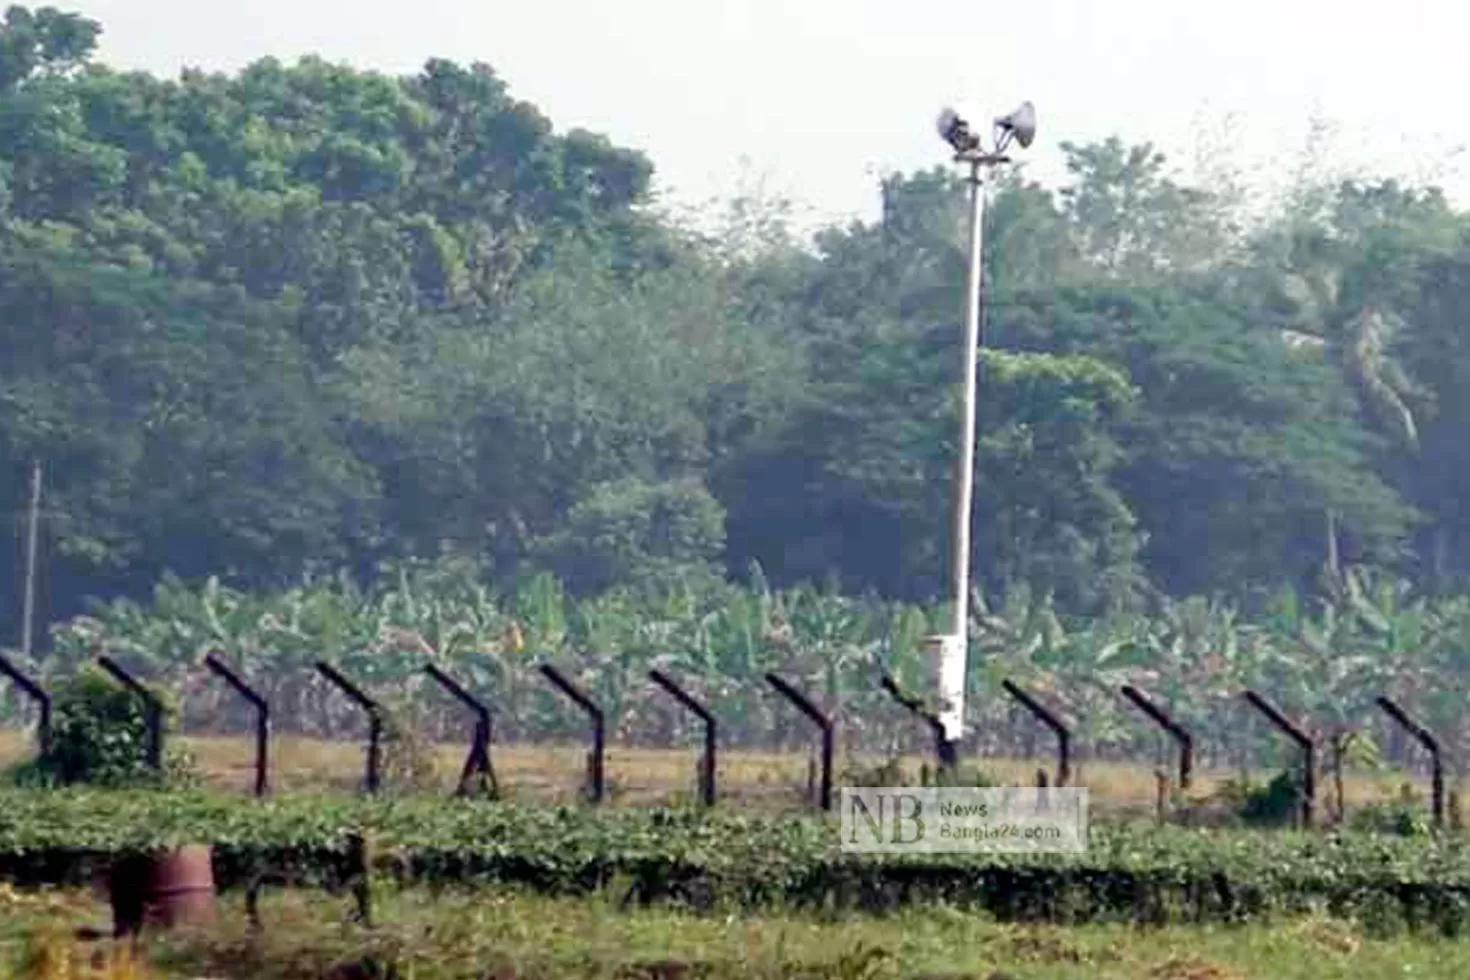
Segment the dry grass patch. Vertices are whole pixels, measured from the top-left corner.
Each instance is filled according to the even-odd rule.
[[[492,747],[493,763],[503,794],[529,802],[560,803],[575,801],[585,784],[588,758],[585,743],[513,743]],[[698,792],[696,769],[700,751],[695,747],[662,749],[613,745],[607,749],[606,776],[610,799],[621,805],[655,805],[692,799]],[[336,741],[281,734],[273,742],[273,772],[277,793],[351,793],[360,790],[364,780],[365,742]],[[718,785],[722,800],[759,808],[786,808],[803,805],[809,778],[809,755],[796,752],[728,750],[718,756]],[[1081,765],[1079,784],[1087,788],[1096,811],[1146,817],[1154,812],[1158,784],[1152,766],[1123,762],[1088,760]],[[176,736],[170,744],[191,752],[211,785],[247,794],[253,784],[253,741],[242,736]],[[1406,777],[1399,773],[1354,773],[1345,779],[1345,795],[1350,811],[1394,794]],[[1053,759],[990,758],[966,763],[981,768],[990,778],[1011,785],[1032,785],[1038,768],[1052,773]],[[450,792],[464,762],[467,744],[440,744],[430,746],[440,792]],[[0,769],[20,761],[35,751],[30,734],[0,729]],[[1188,797],[1196,801],[1209,797],[1238,771],[1198,771]],[[889,760],[875,756],[839,757],[834,782],[844,785],[844,771],[877,769]],[[915,786],[930,759],[911,755],[897,761],[904,781]],[[1264,782],[1269,773],[1252,773]]]

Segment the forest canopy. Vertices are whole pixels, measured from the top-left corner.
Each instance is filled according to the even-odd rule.
[[[51,8],[9,8],[0,35],[0,504],[22,516],[30,461],[45,468],[45,608],[58,617],[81,609],[85,597],[145,596],[165,572],[266,590],[339,569],[367,578],[385,563],[450,555],[497,583],[545,569],[582,595],[690,574],[742,578],[754,564],[772,584],[833,580],[844,590],[925,602],[943,593],[966,246],[964,186],[943,169],[884,178],[881,219],[824,229],[809,248],[774,223],[744,235],[697,233],[660,214],[651,188],[655,162],[596,133],[558,130],[487,65],[433,60],[401,79],[308,57],[290,65],[266,57],[231,75],[186,70],[176,80],[111,69],[93,58],[101,24]],[[1023,586],[1077,615],[1133,609],[1161,597],[1209,594],[1251,604],[1350,564],[1374,565],[1433,590],[1460,590],[1470,569],[1470,512],[1454,489],[1470,479],[1470,355],[1468,219],[1437,190],[1384,179],[1305,184],[1248,222],[1226,190],[1183,184],[1154,146],[1117,139],[1064,147],[1067,183],[1046,188],[1013,171],[989,190],[986,347],[981,360],[975,576],[992,596]],[[3,563],[0,622],[13,636],[20,587],[15,565]]]

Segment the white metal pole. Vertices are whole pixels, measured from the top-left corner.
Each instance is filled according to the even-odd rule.
[[[973,161],[970,175],[970,243],[967,312],[965,325],[961,438],[956,472],[951,546],[952,622],[942,653],[940,674],[941,698],[944,708],[940,718],[949,740],[954,741],[962,737],[967,664],[974,470],[975,461],[977,382],[980,319],[983,288],[983,242],[984,194],[980,162]]]
[[[41,465],[39,460],[33,460],[30,467],[29,480],[29,505],[28,512],[21,643],[23,654],[28,658],[32,652],[32,638],[34,625],[35,585],[38,550],[38,531],[42,481]]]

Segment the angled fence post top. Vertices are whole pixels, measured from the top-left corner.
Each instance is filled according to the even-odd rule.
[[[932,727],[942,731],[943,726],[937,714],[929,709],[919,697],[906,693],[890,673],[885,672],[880,679],[881,686],[892,696],[895,701],[922,719]]]
[[[701,796],[705,805],[713,805],[715,798],[717,721],[707,707],[685,691],[663,672],[657,669],[650,669],[649,678],[702,720],[705,729],[703,754],[700,767]]]
[[[491,793],[498,796],[498,785],[490,759],[489,748],[491,733],[491,712],[486,704],[433,663],[426,663],[424,668],[426,673],[475,715],[476,722],[469,749],[462,770],[457,791],[459,795],[466,796],[470,794],[476,776],[481,776],[488,781]]]
[[[39,714],[37,729],[38,740],[43,754],[49,751],[52,709],[52,698],[40,684],[25,673],[6,657],[0,653],[0,672],[10,679],[23,693],[36,702]]]
[[[537,669],[554,685],[589,714],[599,721],[603,719],[603,712],[596,702],[556,668],[549,664],[543,664]]]
[[[317,671],[364,710],[369,717],[369,738],[366,765],[366,787],[369,794],[376,793],[381,785],[381,742],[383,727],[383,713],[379,703],[352,682],[327,661],[318,661],[316,665]]]
[[[1265,716],[1279,729],[1299,745],[1302,751],[1303,759],[1302,770],[1301,815],[1303,827],[1312,826],[1315,806],[1316,780],[1316,744],[1314,738],[1299,725],[1288,718],[1272,703],[1254,690],[1246,690],[1243,695],[1248,702]]]
[[[1123,684],[1120,689],[1122,694],[1142,711],[1168,732],[1181,741],[1193,741],[1190,733],[1149,696],[1132,684]]]
[[[938,715],[927,707],[921,699],[905,693],[891,673],[885,671],[880,678],[881,687],[890,694],[896,702],[906,708],[926,724],[935,738],[936,757],[941,770],[954,770],[957,765],[957,759],[954,742],[947,738],[946,730]]]
[[[601,803],[605,793],[605,726],[604,713],[598,704],[575,684],[550,664],[541,664],[538,669],[548,680],[587,714],[592,725],[592,744],[588,758],[588,775],[591,800],[595,804]]]
[[[1275,705],[1254,690],[1246,690],[1242,696],[1291,738],[1303,747],[1315,746],[1315,739],[1298,724],[1285,716]]]
[[[271,714],[267,699],[254,690],[238,673],[215,652],[209,652],[203,661],[209,670],[222,679],[240,696],[253,706],[256,714],[256,757],[255,761],[256,777],[254,790],[257,797],[267,796],[270,789],[269,767],[270,761]]]
[[[1060,787],[1068,784],[1071,775],[1070,758],[1070,729],[1062,719],[1009,679],[1002,681],[1002,688],[1031,713],[1054,732],[1058,740],[1058,768],[1056,776],[1056,785]]]
[[[3,654],[0,654],[0,672],[10,679],[15,685],[23,690],[27,695],[36,700],[49,702],[50,698],[41,686]]]
[[[1156,704],[1149,696],[1132,684],[1123,684],[1120,689],[1121,693],[1142,712],[1157,724],[1177,742],[1180,750],[1178,776],[1180,789],[1186,789],[1190,787],[1192,779],[1194,745],[1192,735],[1167,712]]]
[[[713,724],[715,719],[706,706],[689,694],[666,674],[658,669],[651,669],[648,674],[651,680],[665,690],[684,706],[697,715],[708,724]]]
[[[141,681],[129,672],[110,656],[104,654],[97,656],[96,660],[100,667],[121,684],[140,696],[152,705],[159,706],[161,702],[157,694]]]
[[[809,697],[789,683],[774,672],[768,672],[764,675],[766,681],[785,697],[794,704],[810,719],[819,726],[826,728],[832,727],[833,723],[829,718]]]
[[[1438,738],[1425,726],[1412,717],[1394,700],[1386,696],[1380,696],[1375,699],[1377,705],[1396,722],[1412,735],[1431,752],[1439,752],[1441,747]]]
[[[821,782],[818,794],[819,804],[823,810],[832,810],[833,757],[834,753],[833,722],[810,698],[773,672],[767,672],[765,678],[779,693],[792,703],[820,728],[822,735]]]
[[[1439,740],[1428,728],[1416,720],[1392,699],[1387,696],[1379,696],[1376,700],[1377,705],[1396,722],[1418,740],[1430,755],[1432,768],[1431,785],[1431,804],[1433,820],[1436,828],[1443,828],[1445,816],[1445,787],[1443,753]]]
[[[424,671],[467,708],[481,718],[488,720],[490,713],[488,706],[481,700],[435,664],[427,663]]]
[[[248,701],[259,710],[269,710],[266,699],[245,682],[241,676],[226,662],[215,653],[211,652],[204,659],[205,666],[222,679],[243,698]]]
[[[1001,682],[1003,689],[1046,725],[1059,734],[1069,733],[1070,728],[1060,716],[1044,705],[1022,688],[1007,678]]]
[[[366,711],[376,717],[381,713],[381,708],[377,701],[350,680],[331,664],[325,661],[317,661],[316,666],[317,670],[330,682]]]
[[[96,659],[100,667],[123,686],[144,702],[148,738],[146,751],[148,765],[155,770],[162,770],[164,704],[157,694],[108,655],[100,653]]]

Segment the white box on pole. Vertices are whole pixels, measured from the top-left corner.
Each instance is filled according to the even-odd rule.
[[[945,731],[946,739],[953,741],[962,737],[963,729],[966,671],[966,651],[963,638],[954,634],[938,634],[926,637],[925,648],[937,676],[937,686],[940,705],[938,718]]]

